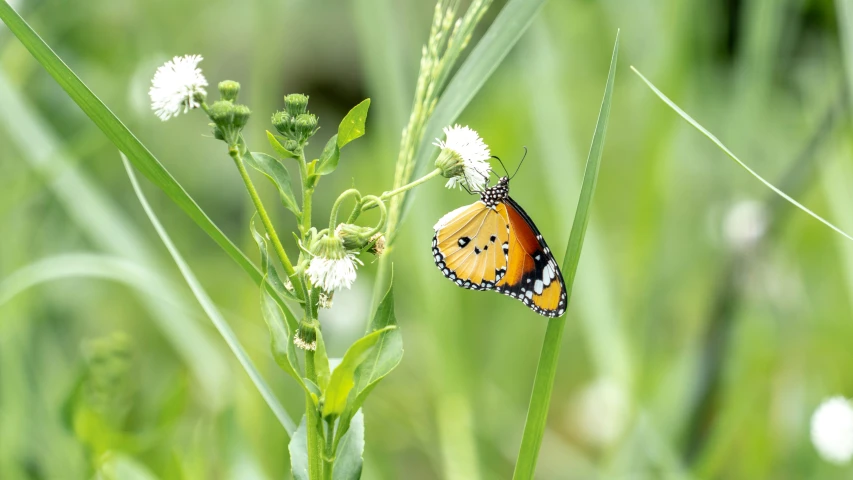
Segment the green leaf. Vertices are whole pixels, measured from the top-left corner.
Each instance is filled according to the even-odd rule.
[[[148,203],[139,185],[127,158],[122,153],[122,159],[133,188],[145,212],[163,243],[166,247],[194,295],[251,380],[289,435],[293,434],[295,426],[283,407],[256,368],[235,334],[214,303],[207,294],[193,272],[180,254]],[[268,295],[265,288],[260,288],[269,302],[278,310],[278,306]]]
[[[276,153],[282,158],[298,158],[298,155],[285,148],[279,141],[275,135],[268,131],[266,131],[268,141],[271,146]]]
[[[270,343],[271,351],[276,362],[280,368],[293,377],[302,387],[306,388],[302,376],[298,373],[299,369],[297,353],[292,340],[298,326],[296,319],[282,315],[282,310],[265,289],[261,289],[261,307],[263,316],[268,326],[271,338]]]
[[[533,478],[545,428],[557,367],[562,336],[565,325],[565,316],[549,318],[535,379],[518,458],[513,477],[515,479],[528,479]],[[617,31],[603,98],[586,165],[579,199],[562,267],[567,290],[567,305],[571,298],[572,288],[589,219],[593,194],[596,186],[610,111],[618,55],[619,35]]]
[[[63,89],[68,95],[119,150],[124,153],[137,170],[159,188],[198,225],[260,286],[263,277],[258,268],[226,237],[182,187],[153,155],[133,134],[101,101],[51,49],[14,10],[7,2],[0,1],[0,17],[10,30]]]
[[[631,68],[659,98],[691,125],[703,134],[715,144],[733,160],[754,177],[775,193],[793,205],[849,240],[853,240],[853,237],[798,202],[765,179],[749,167],[721,142],[717,137],[712,134],[673,102],[658,89],[635,68],[632,66]]]
[[[315,372],[317,376],[318,385],[321,391],[323,391],[327,388],[330,378],[330,365],[323,337],[322,332],[318,331],[316,340],[317,346],[314,357],[315,361]]]
[[[350,427],[341,439],[338,445],[333,466],[332,480],[360,480],[363,464],[364,438],[364,419],[362,410],[358,410],[353,417]]]
[[[371,331],[383,331],[377,343],[371,350],[368,356],[355,373],[355,400],[348,410],[353,411],[360,409],[368,395],[380,380],[386,376],[400,364],[403,354],[402,335],[398,328],[386,329],[390,327],[396,327],[397,323],[394,311],[394,304],[393,287],[389,287],[388,292],[378,307],[371,324]]]
[[[332,373],[328,386],[324,393],[323,417],[340,416],[345,410],[349,394],[355,384],[354,379],[355,370],[368,358],[374,345],[378,342],[384,332],[397,327],[389,327],[366,335],[351,345],[344,356],[341,362]]]
[[[261,152],[253,152],[245,156],[246,163],[265,175],[278,189],[282,203],[299,218],[301,214],[293,192],[290,174],[284,165],[273,157]]]
[[[365,133],[365,124],[371,101],[369,97],[351,109],[341,122],[338,129],[337,138],[337,147],[341,148],[350,142],[364,135]]]
[[[309,480],[308,467],[307,434],[307,422],[304,414],[295,433],[291,438],[288,446],[291,462],[291,468],[293,476],[295,480]]]
[[[340,150],[337,139],[337,134],[330,138],[324,148],[316,168],[316,175],[326,175],[333,172],[336,168],[338,164],[340,155]]]
[[[271,285],[279,294],[287,297],[295,301],[299,300],[291,291],[286,288],[273,264],[269,254],[266,240],[264,236],[258,232],[255,226],[255,216],[253,216],[250,225],[251,233],[259,248],[261,259],[261,263],[262,271],[266,279],[267,283]]]

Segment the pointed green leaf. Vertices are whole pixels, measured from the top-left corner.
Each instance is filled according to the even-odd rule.
[[[348,430],[341,439],[338,445],[333,466],[332,480],[360,480],[363,464],[364,438],[364,419],[362,410],[358,410],[353,417]]]
[[[293,476],[295,480],[309,480],[308,467],[307,432],[307,424],[305,415],[303,415],[299,425],[294,435],[292,436],[288,446],[291,462],[291,468]]]
[[[513,479],[528,479],[533,478],[545,428],[557,367],[562,335],[565,325],[565,315],[549,319],[535,378],[518,458],[515,468]],[[572,288],[590,215],[593,194],[596,186],[610,111],[618,53],[619,36],[617,32],[603,98],[586,165],[580,195],[562,267],[567,291],[567,304],[571,299]]]
[[[254,239],[258,245],[260,253],[262,271],[268,283],[281,295],[291,299],[298,302],[298,299],[292,291],[286,288],[272,262],[268,250],[266,239],[255,227],[255,218],[253,215],[250,225],[251,232]]]
[[[393,328],[389,330],[384,329],[397,326],[394,310],[394,298],[392,285],[378,307],[373,319],[371,326],[372,331],[384,330],[377,343],[371,350],[368,356],[355,372],[355,398],[353,404],[349,407],[350,411],[355,411],[361,408],[365,400],[377,383],[399,365],[403,355],[402,335],[398,328]]]
[[[342,148],[343,146],[365,134],[365,124],[371,101],[369,97],[351,109],[341,122],[338,129],[337,140],[337,144],[338,148]]]
[[[271,156],[260,152],[253,152],[245,157],[246,163],[265,175],[278,189],[282,203],[299,218],[301,214],[293,192],[291,178],[289,172],[283,164]]]
[[[319,387],[323,392],[328,385],[330,378],[330,365],[323,338],[322,332],[317,331],[317,348],[315,354],[315,370]]]
[[[350,392],[355,384],[354,377],[355,371],[370,355],[372,348],[386,331],[396,328],[392,326],[366,335],[351,345],[340,364],[333,371],[327,388],[324,393],[323,417],[340,416],[345,410]]]
[[[294,378],[305,389],[305,384],[299,372],[299,367],[297,353],[292,339],[298,326],[295,318],[282,314],[282,310],[265,289],[261,289],[261,309],[270,333],[270,347],[274,358],[279,367]]]
[[[268,141],[271,146],[276,153],[282,158],[299,158],[295,153],[288,150],[281,144],[276,136],[270,132],[266,130]]]
[[[316,168],[316,174],[321,175],[325,175],[333,172],[336,168],[338,164],[340,156],[340,151],[337,140],[338,135],[334,135],[327,143],[324,148]]]

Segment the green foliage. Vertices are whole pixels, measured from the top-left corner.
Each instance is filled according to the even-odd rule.
[[[285,207],[296,215],[297,219],[301,217],[301,213],[296,201],[292,186],[290,175],[286,167],[280,162],[271,156],[261,152],[253,152],[245,157],[246,163],[266,176],[277,188],[282,202]]]
[[[363,453],[365,444],[364,437],[364,416],[361,410],[357,410],[354,415],[347,431],[341,439],[337,449],[334,464],[332,478],[334,480],[357,480],[361,478],[363,462]]]
[[[288,158],[292,158],[296,159],[300,157],[295,153],[289,150],[283,146],[275,135],[268,131],[266,131],[267,138],[270,145],[277,154],[283,159]]]
[[[345,413],[350,392],[355,385],[355,371],[363,362],[369,358],[373,348],[382,337],[383,333],[396,328],[392,325],[381,330],[372,332],[353,343],[349,348],[338,366],[332,371],[328,386],[323,393],[323,406],[322,413],[324,417],[336,417]]]
[[[364,135],[367,116],[371,101],[369,97],[357,105],[350,110],[340,123],[337,135],[337,147],[341,148],[350,142]]]

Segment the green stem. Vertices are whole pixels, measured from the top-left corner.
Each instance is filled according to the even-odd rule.
[[[302,192],[303,196],[302,201],[302,214],[300,228],[302,235],[302,239],[305,240],[305,236],[310,229],[312,224],[311,220],[313,187],[309,186],[309,176],[307,166],[304,155],[304,152],[301,148],[298,153],[299,156],[298,161],[300,169],[300,173],[302,178]]]
[[[416,187],[441,174],[441,170],[437,168],[436,169],[422,177],[412,182],[393,190],[382,193],[377,200],[365,202],[361,209],[362,212],[377,207],[378,203],[378,200],[387,200],[395,196],[406,192]],[[354,212],[353,216],[357,217]]]
[[[291,278],[296,274],[294,268],[288,257],[278,236],[255,188],[246,168],[238,147],[229,147],[229,153],[236,165],[265,228],[288,277]]]
[[[363,200],[375,202],[380,209],[380,218],[376,226],[365,234],[367,237],[371,237],[375,234],[381,231],[384,227],[386,222],[387,216],[387,209],[383,201],[378,197],[371,195],[366,195]]]
[[[361,195],[358,190],[353,188],[354,189],[349,189],[340,194],[334,203],[330,214],[329,227],[329,231],[332,232],[335,230],[337,222],[337,217],[339,209],[341,204],[347,197],[354,196],[356,197],[356,202],[359,203],[361,202]]]
[[[319,433],[319,413],[309,393],[306,393],[306,428],[309,480],[320,480],[322,473],[322,440]],[[315,352],[310,350],[305,350],[305,372],[308,379],[315,383],[317,382],[317,377],[315,369],[314,358]]]
[[[333,465],[335,457],[335,448],[334,441],[335,437],[334,432],[334,419],[327,420],[327,428],[325,436],[326,442],[324,460],[324,480],[332,480]]]

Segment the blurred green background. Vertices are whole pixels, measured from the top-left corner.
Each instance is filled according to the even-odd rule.
[[[853,177],[839,18],[829,0],[551,0],[458,121],[475,129],[512,170],[527,145],[530,155],[512,185],[512,195],[530,213],[556,253],[565,248],[617,27],[622,33],[613,107],[590,229],[577,277],[537,477],[544,479],[629,478],[851,478],[853,469],[823,463],[809,443],[809,415],[824,396],[853,394],[852,348],[853,244],[778,199],[659,101],[627,67],[634,65],[762,175],[847,231],[853,231]],[[0,479],[92,478],[92,456],[107,453],[114,478],[288,479],[287,436],[194,300],[139,206],[115,149],[9,32],[0,30]],[[434,3],[430,0],[266,1],[16,0],[14,6],[85,82],[143,141],[229,237],[256,260],[257,252],[248,227],[253,208],[227,154],[197,112],[162,124],[149,109],[147,90],[155,68],[171,56],[198,53],[210,84],[227,78],[242,82],[241,97],[255,112],[245,133],[253,149],[265,149],[264,130],[285,93],[306,92],[323,128],[312,145],[314,157],[347,110],[367,96],[373,99],[365,137],[348,147],[335,174],[324,180],[315,198],[315,221],[322,223],[337,193],[351,185],[374,194],[390,188],[401,130],[408,118],[421,48],[427,37]],[[432,226],[442,214],[473,199],[434,180],[418,190],[394,253],[396,305],[406,351],[402,364],[375,391],[366,405],[365,479],[510,478],[546,321],[510,298],[456,288],[435,269],[430,250]],[[255,284],[195,225],[159,191],[144,181],[149,200],[190,264],[294,419],[301,415],[303,395],[272,361]],[[367,263],[352,290],[341,292],[321,319],[331,355],[338,357],[365,328],[376,264]],[[276,207],[274,220],[292,252],[290,212]],[[505,2],[497,0],[476,32],[479,37]],[[269,205],[277,205],[272,187],[257,181]]]

